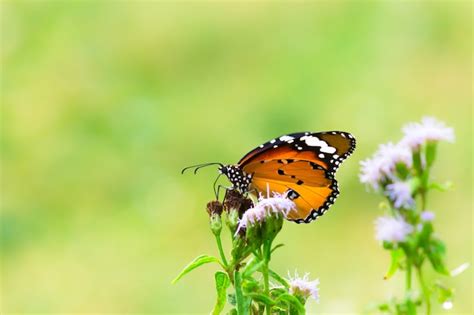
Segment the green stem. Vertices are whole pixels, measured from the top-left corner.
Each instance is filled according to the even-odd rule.
[[[428,287],[426,286],[422,272],[422,270],[421,266],[416,266],[416,269],[419,282],[422,289],[426,305],[426,314],[429,315],[431,314],[431,310],[430,293]]]
[[[421,196],[421,209],[422,211],[426,210],[426,202],[427,196],[425,187],[424,189],[423,187],[420,194]]]
[[[406,270],[406,289],[407,291],[411,290],[411,285],[412,279],[411,281],[412,275],[412,264],[411,260],[407,257],[406,265],[407,263]]]
[[[248,315],[249,313],[245,299],[242,290],[242,281],[240,273],[237,269],[234,273],[235,285],[236,302],[237,310],[239,315]]]
[[[269,263],[271,255],[271,250],[272,242],[270,241],[264,241],[263,246],[263,259],[264,263],[262,268],[262,272],[264,280],[264,292],[266,296],[270,297],[269,273]],[[266,309],[266,313],[267,315],[271,315],[271,306],[267,304]]]
[[[224,254],[221,238],[220,235],[215,235],[216,240],[220,256],[225,267],[226,268],[228,267],[228,263],[225,256],[225,252]]]

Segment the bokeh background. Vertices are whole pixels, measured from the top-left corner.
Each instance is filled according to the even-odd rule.
[[[274,257],[274,268],[284,274],[288,270],[307,271],[321,280],[321,302],[310,307],[316,313],[362,313],[368,304],[402,293],[402,275],[385,282],[382,278],[390,259],[374,239],[373,220],[383,212],[377,207],[382,198],[368,192],[358,181],[359,161],[372,154],[379,144],[401,138],[401,125],[431,114],[455,128],[457,143],[441,145],[434,173],[439,181],[451,180],[456,184],[451,192],[431,194],[428,206],[436,213],[437,230],[448,245],[448,263],[451,269],[472,259],[472,5],[468,1],[384,2],[340,2],[284,3],[219,2],[87,1],[2,1],[1,26],[1,173],[1,313],[208,313],[214,302],[213,266],[205,266],[172,286],[169,281],[193,258],[201,253],[217,254],[208,226],[204,205],[213,198],[212,183],[217,171],[206,168],[197,176],[179,174],[183,166],[210,161],[233,163],[252,148],[276,136],[295,131],[343,130],[352,132],[359,140],[356,152],[337,173],[342,193],[333,208],[320,220],[308,225],[286,224],[279,240],[287,244]],[[442,280],[456,288],[455,304],[451,314],[472,313],[472,269],[455,278]]]

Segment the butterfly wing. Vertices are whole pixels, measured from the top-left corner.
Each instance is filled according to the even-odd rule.
[[[267,160],[278,159],[291,159],[312,161],[322,166],[331,172],[335,172],[340,164],[354,151],[356,144],[355,138],[350,133],[338,131],[327,131],[329,132],[309,133],[311,132],[296,133],[282,136],[271,140],[263,144],[246,154],[238,163],[242,168],[249,164]]]
[[[334,174],[338,167],[353,151],[355,147],[355,138],[349,133],[332,131],[334,132],[310,133],[297,133],[280,137],[272,140],[255,149],[242,158],[239,164],[247,174],[252,174],[252,188],[258,192],[266,193],[267,189],[274,192],[285,193],[294,201],[298,210],[289,214],[289,219],[298,222],[310,222],[323,214],[334,201],[339,194],[337,182],[334,178]]]
[[[289,212],[288,219],[300,223],[304,222],[308,223],[320,216],[326,211],[333,202],[339,193],[336,180],[321,166],[313,162],[300,160],[284,163],[280,160],[273,160],[264,162],[265,166],[254,170],[251,185],[251,191],[261,192],[266,196],[267,190],[274,192],[285,194],[296,204],[296,211]]]

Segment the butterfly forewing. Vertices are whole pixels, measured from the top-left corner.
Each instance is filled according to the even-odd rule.
[[[238,163],[242,168],[247,164],[258,161],[276,159],[296,159],[312,161],[322,166],[331,171],[335,171],[343,160],[347,158],[353,151],[355,147],[355,138],[349,133],[337,131],[328,131],[330,132],[310,133],[308,132],[285,135],[271,140],[254,149],[242,158]]]

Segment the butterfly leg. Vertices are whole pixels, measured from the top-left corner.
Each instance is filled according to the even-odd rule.
[[[233,187],[227,187],[222,185],[218,185],[217,188],[216,190],[215,188],[215,192],[216,200],[219,200],[220,190],[221,188],[225,190],[224,199],[222,200],[225,200],[226,196],[228,191],[233,189]]]

